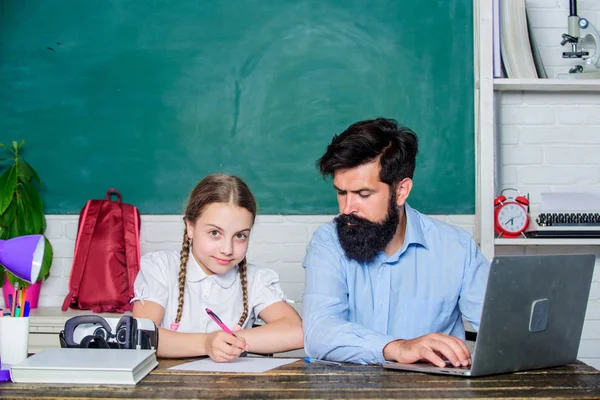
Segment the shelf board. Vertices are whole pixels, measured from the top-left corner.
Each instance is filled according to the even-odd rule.
[[[579,246],[592,245],[600,245],[600,238],[546,238],[542,239],[538,238],[516,238],[512,239],[508,238],[496,238],[494,241],[495,245],[575,245]]]
[[[570,91],[585,92],[589,92],[600,91],[600,79],[494,79],[494,90],[499,91],[539,91],[548,92],[557,91],[566,92]]]

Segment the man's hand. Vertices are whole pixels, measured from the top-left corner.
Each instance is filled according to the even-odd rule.
[[[430,362],[439,367],[445,367],[447,359],[454,367],[467,366],[471,365],[471,355],[465,343],[461,340],[455,337],[441,333],[432,333],[410,340],[397,340],[389,343],[384,347],[383,352],[384,358],[389,361],[396,361],[402,363],[412,363],[424,360]]]
[[[231,361],[239,357],[241,353],[248,349],[249,347],[243,338],[234,336],[222,331],[216,331],[206,335],[206,347],[208,356],[213,360],[217,362],[224,362]]]

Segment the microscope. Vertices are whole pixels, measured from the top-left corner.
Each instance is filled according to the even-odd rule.
[[[585,18],[577,16],[577,0],[570,0],[570,14],[568,18],[568,33],[562,35],[561,45],[571,44],[571,51],[563,52],[563,58],[579,58],[584,62],[580,65],[577,65],[570,69],[568,73],[559,74],[559,78],[566,79],[600,79],[600,35],[593,25]]]

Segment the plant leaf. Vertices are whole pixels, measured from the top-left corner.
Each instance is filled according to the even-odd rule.
[[[16,277],[16,276],[9,272],[7,272],[7,276],[10,283],[12,287],[14,287],[16,282],[19,289],[20,288],[25,288],[31,285],[27,282]]]
[[[27,195],[28,201],[28,206],[32,207],[36,211],[43,214],[43,203],[41,198],[35,186],[31,182],[25,183],[25,182],[21,184],[21,192],[27,192],[26,197]]]
[[[40,184],[41,182],[40,178],[36,172],[26,161],[22,160],[19,163],[19,171],[18,169],[19,174],[23,175],[27,180],[28,181],[34,180],[36,183]]]
[[[2,220],[2,224],[7,230],[14,221],[16,214],[17,205],[16,204],[16,199],[11,202],[11,203],[7,209],[5,210],[4,214],[0,214],[0,219]]]
[[[39,234],[42,224],[42,218],[44,218],[43,212],[41,209],[42,206],[41,203],[37,203],[31,196],[31,192],[32,188],[30,183],[23,183],[19,185],[20,189],[20,199],[23,206],[23,210],[26,214],[26,220],[29,225],[30,223],[31,234]]]
[[[17,219],[16,217],[15,220],[13,222],[9,227],[9,232],[8,239],[13,238],[19,236],[19,231]]]
[[[53,259],[53,249],[51,244],[47,238],[43,238],[45,239],[45,246],[40,275],[38,279],[38,282],[49,277],[51,267]]]
[[[34,216],[39,220],[39,226],[37,224],[35,225],[39,227],[36,230],[37,233],[43,234],[46,226],[45,217],[43,206],[43,202],[35,186],[31,184],[27,184],[23,187],[28,193],[32,205],[32,209],[34,212]]]
[[[21,191],[21,196],[17,200],[17,218],[22,215],[22,220],[24,223],[23,230],[22,234],[26,235],[35,234],[34,227],[33,218],[32,214],[25,204],[25,199],[23,196],[23,191]]]
[[[42,234],[46,231],[46,227],[47,227],[45,215],[43,213],[42,224],[40,229],[40,233]]]
[[[0,177],[0,188],[2,188],[0,194],[0,215],[2,215],[10,204],[14,196],[17,182],[17,174],[16,167],[13,165],[5,172]]]
[[[18,150],[18,145],[16,141],[14,140],[13,139],[12,144],[14,149],[17,150]]]
[[[0,239],[3,240],[7,240],[9,235],[9,229],[8,225],[5,225],[3,221],[1,224],[0,222]]]
[[[28,233],[25,228],[25,217],[18,209],[18,203],[17,206],[17,210],[16,217],[11,225],[9,229],[9,239],[19,236],[27,235]]]
[[[5,277],[5,269],[6,267],[4,265],[0,264],[0,285],[1,287],[4,283]]]

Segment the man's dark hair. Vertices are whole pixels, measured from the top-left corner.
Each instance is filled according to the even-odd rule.
[[[373,120],[365,120],[353,124],[339,135],[335,135],[332,141],[328,146],[325,154],[315,163],[323,176],[333,176],[335,171],[354,168],[373,161],[378,158],[381,167],[379,179],[389,185],[394,186],[403,179],[413,177],[418,149],[418,140],[416,134],[408,128],[403,126],[398,126],[397,122],[392,119],[378,118]]]

